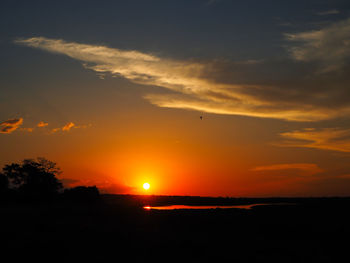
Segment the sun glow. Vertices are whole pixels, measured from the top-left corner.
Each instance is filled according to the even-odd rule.
[[[143,188],[146,190],[148,190],[150,188],[150,184],[146,182],[146,183],[143,184]]]

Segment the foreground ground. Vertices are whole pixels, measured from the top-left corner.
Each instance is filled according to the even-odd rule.
[[[92,203],[60,202],[52,204],[4,203],[0,205],[0,235],[3,243],[0,248],[1,255],[16,259],[30,259],[50,261],[55,260],[69,261],[124,262],[150,262],[154,261],[169,262],[340,262],[347,258],[350,235],[350,199],[344,198],[306,199],[273,199],[269,200],[243,199],[213,199],[129,196],[102,196],[101,200]],[[251,210],[231,209],[158,211],[147,211],[141,208],[146,204],[154,205],[174,203],[187,204],[223,204],[264,203],[269,202],[290,204],[271,205],[255,207]]]

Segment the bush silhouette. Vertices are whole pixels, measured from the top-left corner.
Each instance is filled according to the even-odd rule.
[[[0,173],[0,196],[4,194],[8,191],[8,179],[4,174]]]
[[[6,179],[1,179],[0,180],[4,180],[4,184],[6,184],[6,180],[10,188],[14,189],[19,193],[25,196],[29,197],[47,197],[52,196],[57,194],[62,187],[62,185],[56,177],[60,173],[60,169],[56,165],[56,163],[50,161],[44,158],[39,158],[35,159],[26,159],[19,163],[14,163],[6,165],[3,168],[2,177],[5,177]]]

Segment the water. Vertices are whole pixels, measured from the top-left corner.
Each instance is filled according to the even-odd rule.
[[[269,205],[276,205],[278,204],[259,203],[254,203],[256,204],[240,205],[235,205],[227,206],[223,205],[205,206],[201,206],[183,205],[179,205],[159,206],[144,206],[143,208],[147,210],[166,210],[185,209],[229,209],[233,208],[244,209],[250,209],[254,206]]]

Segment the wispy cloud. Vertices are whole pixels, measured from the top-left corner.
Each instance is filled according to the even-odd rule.
[[[58,128],[55,128],[51,129],[51,132],[54,133],[61,131],[66,132],[70,131],[75,125],[73,122],[69,122],[67,123],[63,126]]]
[[[254,171],[283,171],[290,170],[297,171],[298,175],[312,175],[317,174],[322,172],[324,171],[315,164],[311,163],[292,163],[290,164],[278,164],[263,166],[256,167],[251,170]]]
[[[71,130],[72,129],[84,129],[92,126],[91,124],[87,125],[76,125],[76,124],[72,122],[69,122],[67,123],[62,127],[52,129],[51,132],[54,133],[61,131],[63,132],[67,132]]]
[[[300,61],[312,61],[321,62],[322,67],[320,72],[329,72],[338,70],[344,67],[349,60],[350,54],[350,18],[330,25],[318,30],[302,32],[301,33],[285,34],[286,38],[291,41],[299,43],[288,48],[293,58]]]
[[[330,10],[322,11],[315,13],[318,15],[322,16],[331,15],[335,15],[340,13],[340,11],[336,9],[332,9]]]
[[[289,140],[279,144],[279,146],[298,147],[302,147],[319,149],[335,151],[344,152],[350,152],[350,129],[345,129],[327,128],[318,130],[311,128],[305,129],[279,134],[283,137]]]
[[[48,126],[48,123],[41,121],[37,124],[37,127],[44,127]]]
[[[16,130],[21,126],[23,122],[23,118],[20,118],[16,119],[11,119],[1,122],[0,123],[0,133],[9,134]]]
[[[293,121],[316,121],[344,115],[350,112],[350,103],[344,100],[344,92],[347,93],[347,81],[343,80],[342,84],[335,87],[340,91],[334,93],[334,80],[323,81],[320,88],[320,79],[311,79],[309,75],[310,67],[301,67],[290,61],[280,61],[274,62],[262,60],[252,60],[234,62],[216,61],[207,62],[189,61],[183,61],[161,57],[132,50],[123,50],[96,45],[83,44],[56,39],[50,39],[43,37],[36,37],[26,39],[16,40],[16,43],[51,52],[65,55],[82,62],[85,68],[93,70],[99,74],[111,74],[115,76],[121,76],[135,83],[152,86],[162,87],[170,91],[164,94],[154,93],[147,94],[143,97],[156,106],[195,110],[212,113],[283,119]],[[302,61],[308,56],[309,46],[306,44],[295,50],[295,54],[299,54],[298,60]],[[290,40],[305,39],[317,39],[319,33],[315,33],[317,36],[310,37],[307,32],[288,36]],[[332,82],[332,90],[328,85]],[[302,80],[307,77],[307,81]]]
[[[33,132],[34,130],[34,128],[33,128],[27,127],[29,128],[20,128],[21,131],[29,132]]]

